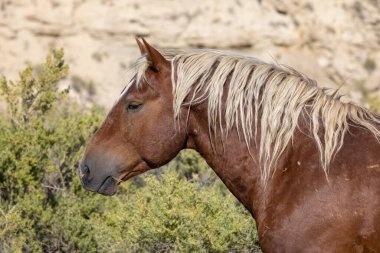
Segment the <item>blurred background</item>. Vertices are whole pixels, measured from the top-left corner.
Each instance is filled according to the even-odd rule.
[[[217,48],[260,58],[266,61],[287,64],[316,80],[321,87],[339,88],[346,98],[380,112],[380,0],[228,0],[117,0],[0,0],[0,253],[39,252],[250,252],[261,252],[254,220],[195,151],[183,151],[169,164],[121,184],[115,197],[107,197],[83,190],[76,169],[89,139],[99,126],[130,77],[127,72],[140,54],[134,41],[136,36],[143,36],[154,46],[161,48]]]
[[[139,55],[135,42],[135,36],[143,36],[153,45],[160,48],[215,48],[235,51],[260,58],[270,62],[277,61],[291,66],[317,80],[321,87],[342,87],[342,93],[347,94],[356,102],[367,103],[367,95],[376,95],[380,84],[380,0],[374,0],[234,0],[227,1],[209,0],[128,0],[124,1],[108,0],[0,0],[0,73],[5,74],[10,78],[16,76],[22,65],[40,62],[52,48],[64,48],[66,55],[65,60],[70,66],[70,71],[66,81],[80,100],[110,107],[128,79],[127,70]]]

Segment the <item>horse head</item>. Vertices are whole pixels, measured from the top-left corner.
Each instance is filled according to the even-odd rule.
[[[141,68],[143,72],[135,75],[128,84],[100,127],[89,142],[79,166],[79,172],[82,183],[86,189],[106,195],[112,195],[116,192],[117,184],[152,168],[156,168],[165,164],[175,157],[186,144],[186,134],[183,126],[174,122],[171,74],[171,63],[159,52],[144,40],[136,39],[142,55],[140,61],[145,66]]]

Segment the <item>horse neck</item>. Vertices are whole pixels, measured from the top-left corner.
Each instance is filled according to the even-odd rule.
[[[198,108],[190,113],[188,124],[188,131],[189,135],[187,147],[194,149],[199,152],[209,165],[216,173],[236,198],[254,215],[260,204],[263,189],[262,184],[260,170],[258,164],[258,151],[254,144],[249,152],[246,144],[235,128],[229,133],[227,138],[223,137],[220,131],[212,132],[210,136],[206,109]]]

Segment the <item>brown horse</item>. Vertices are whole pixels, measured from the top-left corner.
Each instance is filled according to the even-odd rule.
[[[188,148],[197,150],[230,190],[251,213],[257,224],[260,244],[264,252],[380,252],[380,172],[379,117],[364,108],[348,103],[342,103],[336,92],[318,88],[314,81],[292,69],[281,65],[268,64],[253,58],[209,50],[175,51],[163,50],[159,52],[145,41],[137,39],[142,55],[136,62],[135,75],[127,86],[101,126],[90,141],[79,168],[81,179],[85,189],[107,195],[115,194],[118,183],[148,170],[168,163],[183,149]]]

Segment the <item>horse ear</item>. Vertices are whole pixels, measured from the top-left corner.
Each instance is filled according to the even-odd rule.
[[[170,64],[169,63],[160,52],[150,45],[142,38],[143,43],[146,50],[147,58],[149,65],[152,69],[158,72],[159,72],[162,70],[163,66]]]
[[[147,53],[147,51],[143,42],[139,39],[142,39],[138,37],[134,38],[136,39],[136,41],[141,53],[141,55],[143,55]]]

